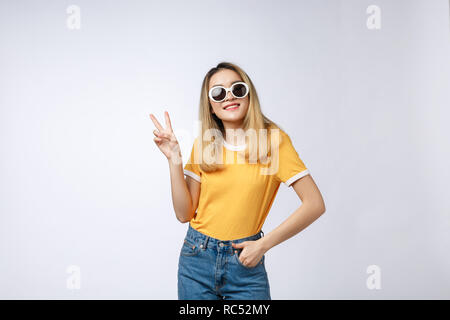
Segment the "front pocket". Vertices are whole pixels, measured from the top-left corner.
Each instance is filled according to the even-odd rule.
[[[184,239],[183,245],[181,251],[181,255],[186,256],[195,256],[199,251],[199,247],[194,243],[190,240]]]
[[[239,260],[239,256],[242,251],[242,249],[240,250],[234,251],[235,253],[234,252],[235,260],[236,258],[238,264],[244,268],[249,269],[249,270],[254,269],[263,264],[265,257],[265,255],[263,255],[263,256],[256,266],[250,267],[243,265],[241,261]]]

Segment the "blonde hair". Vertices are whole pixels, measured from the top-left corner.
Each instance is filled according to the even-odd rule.
[[[238,65],[228,62],[220,62],[217,66],[210,69],[204,77],[201,89],[199,115],[199,119],[201,124],[200,137],[203,151],[207,147],[211,148],[214,160],[211,164],[201,160],[200,167],[204,172],[212,172],[223,168],[222,159],[219,159],[219,148],[221,148],[226,133],[222,121],[216,115],[211,112],[212,108],[209,99],[208,92],[208,88],[211,77],[220,70],[227,69],[235,71],[249,87],[249,104],[247,113],[244,118],[243,123],[243,129],[245,133],[250,129],[254,129],[257,137],[257,141],[262,141],[260,138],[260,130],[267,132],[267,149],[258,158],[258,162],[266,160],[270,154],[271,146],[271,129],[278,129],[283,130],[277,124],[265,116],[262,112],[260,104],[256,90],[249,76]],[[204,141],[205,131],[212,131],[218,133],[219,139],[215,139],[210,141]],[[249,138],[246,134],[245,138],[247,146],[245,149],[245,161],[248,161],[251,153],[256,151],[253,149],[249,150],[250,145],[248,142]],[[281,143],[281,134],[279,139],[276,143]],[[258,143],[258,150],[260,146]]]

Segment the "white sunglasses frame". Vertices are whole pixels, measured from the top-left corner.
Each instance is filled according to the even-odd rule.
[[[228,88],[223,87],[225,86],[215,86],[210,89],[208,95],[211,100],[218,103],[222,102],[227,98],[229,90],[235,98],[245,98],[249,93],[249,88],[247,84],[245,82],[241,81],[233,84]],[[243,84],[246,88],[246,94],[242,97],[236,97],[233,92],[232,89],[236,84]],[[212,90],[218,88],[222,88],[226,91],[225,96],[222,100],[218,101],[212,98]]]

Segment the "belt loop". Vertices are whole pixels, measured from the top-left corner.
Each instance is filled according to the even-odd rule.
[[[209,235],[208,237],[207,235],[203,245],[203,249],[204,251],[207,247],[207,244],[209,239]]]

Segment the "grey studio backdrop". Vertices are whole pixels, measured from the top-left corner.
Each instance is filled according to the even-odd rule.
[[[231,61],[242,67],[251,76],[260,98],[263,112],[286,130],[324,196],[327,212],[309,227],[266,253],[266,265],[273,299],[450,299],[449,136],[449,8],[448,1],[325,0],[317,1],[0,1],[0,146],[1,150],[0,209],[0,299],[177,299],[177,270],[179,253],[188,225],[178,222],[172,209],[168,162],[153,142],[151,112],[164,124],[163,111],[168,110],[186,162],[194,136],[202,78],[219,61]],[[293,189],[282,185],[263,228],[266,235],[288,217],[301,203]]]

